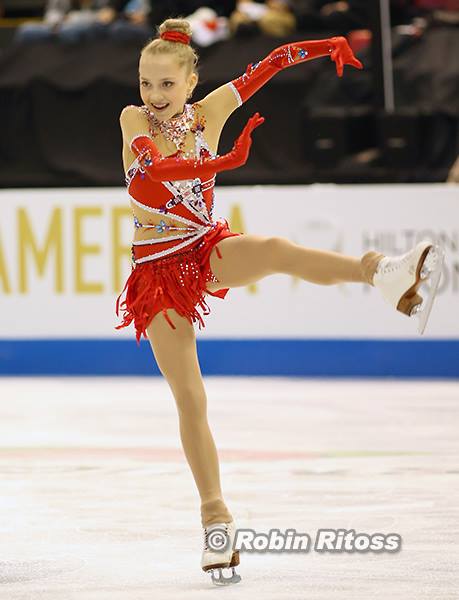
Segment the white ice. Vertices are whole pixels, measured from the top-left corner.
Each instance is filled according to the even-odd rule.
[[[209,420],[218,450],[224,498],[238,526],[265,532],[293,528],[314,538],[319,528],[338,528],[369,533],[399,533],[403,548],[397,553],[255,553],[241,552],[240,583],[223,591],[215,587],[200,567],[202,537],[198,492],[181,448],[175,402],[164,378],[49,378],[0,378],[0,594],[6,600],[104,600],[199,599],[224,592],[226,598],[301,599],[453,599],[458,594],[459,482],[459,381],[331,380],[205,377]]]

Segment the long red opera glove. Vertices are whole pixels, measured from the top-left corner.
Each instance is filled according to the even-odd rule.
[[[305,61],[324,56],[329,55],[335,63],[338,76],[342,77],[344,65],[347,64],[362,69],[363,65],[354,55],[345,37],[339,36],[323,40],[301,41],[288,44],[278,47],[262,60],[254,64],[249,64],[244,74],[230,82],[237,91],[240,97],[240,105],[249,98],[277,73],[283,69]]]
[[[236,168],[244,164],[247,160],[252,141],[251,132],[265,121],[257,111],[247,122],[243,130],[235,142],[231,151],[225,155],[214,158],[196,159],[181,159],[177,157],[163,157],[150,137],[143,135],[134,138],[131,143],[131,149],[138,158],[141,165],[149,177],[154,181],[175,180],[211,177],[217,172]]]

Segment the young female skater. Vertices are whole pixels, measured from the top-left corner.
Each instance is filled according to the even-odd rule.
[[[419,311],[422,299],[417,292],[423,278],[434,272],[441,259],[441,249],[425,239],[403,256],[385,257],[377,251],[369,251],[360,258],[301,246],[281,237],[269,237],[231,232],[225,219],[213,219],[215,173],[223,170],[237,168],[246,162],[251,143],[251,132],[264,121],[257,113],[250,119],[229,153],[223,156],[216,154],[222,129],[230,114],[282,69],[320,56],[331,56],[341,77],[344,64],[362,68],[343,37],[292,43],[277,48],[261,61],[250,65],[241,76],[216,89],[198,103],[187,104],[198,81],[196,69],[197,57],[190,44],[190,25],[185,19],[168,19],[158,27],[158,37],[142,48],[139,65],[140,92],[143,106],[126,106],[119,117],[124,141],[123,160],[135,227],[132,249],[132,271],[115,305],[118,316],[121,297],[127,288],[125,301],[121,304],[124,319],[117,329],[134,322],[138,345],[142,334],[149,340],[155,359],[173,394],[178,411],[181,441],[200,495],[204,545],[201,566],[204,571],[210,571],[215,584],[240,581],[233,567],[239,563],[239,552],[233,551],[235,524],[222,496],[217,452],[207,419],[207,400],[197,355],[194,322],[204,325],[198,306],[207,314],[206,293],[224,299],[230,287],[246,286],[274,273],[291,274],[316,284],[329,285],[345,282],[366,283],[378,287],[386,300],[407,316]],[[232,567],[232,577],[224,578],[221,568]],[[219,579],[214,577],[213,569],[219,569]]]

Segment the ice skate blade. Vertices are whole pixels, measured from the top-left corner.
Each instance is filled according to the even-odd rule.
[[[422,304],[421,310],[418,311],[419,319],[418,330],[421,335],[424,333],[438,288],[443,268],[445,256],[443,250],[438,246],[434,246],[429,252],[425,262],[428,264],[430,285],[427,299]]]
[[[420,286],[428,277],[432,270],[432,260],[428,260],[429,255],[431,255],[433,247],[435,246],[431,245],[426,247],[418,261],[418,264],[416,268],[415,281],[403,294],[400,298],[396,308],[399,311],[408,316],[412,316],[414,314],[413,309],[422,302],[422,297],[416,292]]]
[[[217,578],[214,573],[215,569],[210,570],[212,583],[219,586],[226,585],[230,585],[241,582],[241,576],[236,573],[234,567],[231,567],[232,575],[228,577],[225,577],[222,572],[222,568],[218,568],[219,575]]]

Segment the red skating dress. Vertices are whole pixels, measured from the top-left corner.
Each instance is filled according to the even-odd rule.
[[[132,269],[124,287],[116,302],[116,315],[121,308],[123,322],[114,328],[121,329],[134,321],[138,346],[142,335],[147,339],[146,328],[154,316],[161,311],[171,327],[176,328],[167,314],[167,308],[173,308],[191,323],[198,321],[200,330],[206,324],[198,311],[198,305],[206,316],[211,312],[205,301],[205,293],[223,299],[230,288],[223,288],[214,292],[207,291],[206,282],[219,282],[211,270],[209,259],[213,247],[224,238],[243,234],[231,232],[227,220],[222,218],[212,221],[215,175],[203,182],[200,178],[189,180],[155,182],[149,179],[137,157],[126,172],[126,183],[131,202],[151,214],[153,225],[140,224],[134,214],[134,226],[156,229],[154,238],[132,242]],[[195,157],[215,156],[208,146],[201,128],[190,129],[195,132]],[[180,223],[180,227],[168,226],[162,218],[165,214]],[[185,109],[196,123],[194,105],[185,104]],[[158,234],[175,230],[175,234],[169,234],[161,238]],[[125,301],[119,303],[126,290]],[[222,257],[217,247],[217,257]]]

